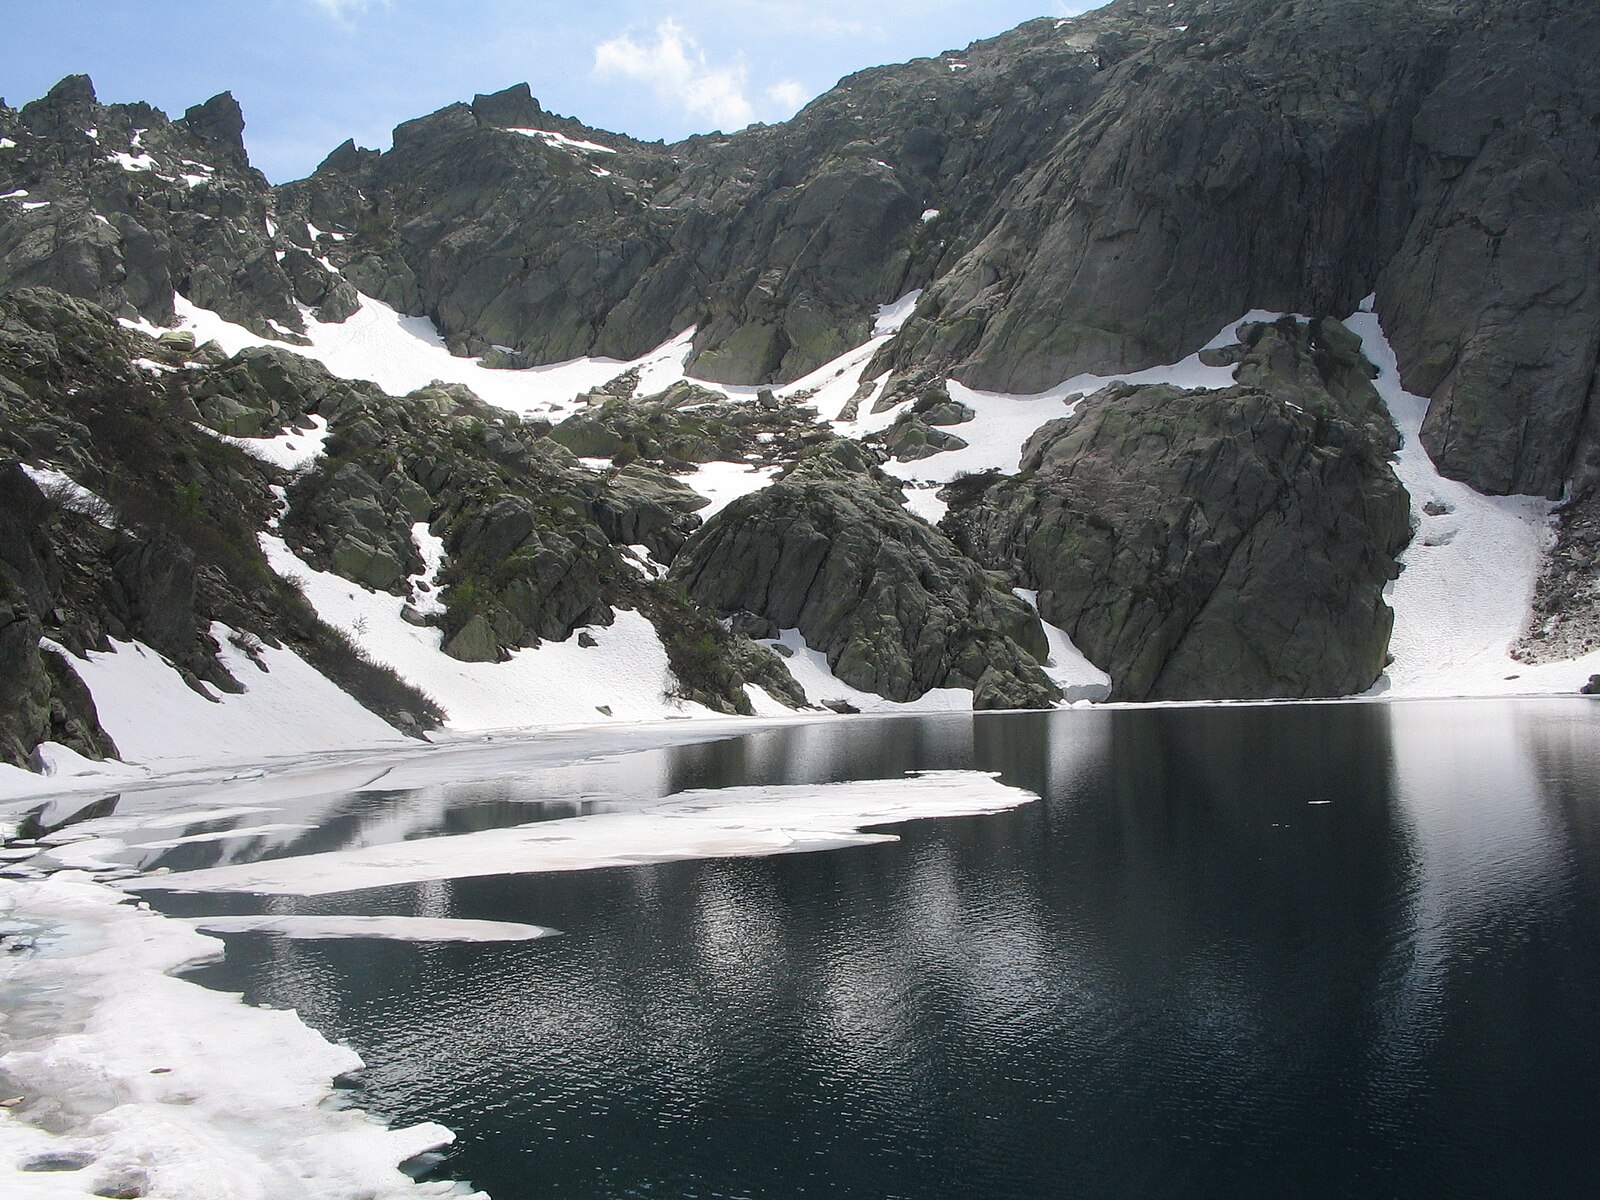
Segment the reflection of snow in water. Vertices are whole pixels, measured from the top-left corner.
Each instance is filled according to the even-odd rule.
[[[1399,934],[1386,965],[1385,1008],[1377,1014],[1382,1032],[1372,1040],[1382,1064],[1372,1086],[1378,1093],[1419,1084],[1418,1068],[1440,1036],[1449,971],[1473,942],[1502,933],[1508,923],[1534,928],[1550,910],[1554,896],[1569,884],[1568,838],[1553,822],[1534,756],[1541,742],[1566,736],[1576,710],[1512,708],[1501,705],[1465,702],[1448,706],[1393,705],[1387,709],[1393,745],[1393,788],[1409,851],[1410,874],[1404,912],[1395,923]]]

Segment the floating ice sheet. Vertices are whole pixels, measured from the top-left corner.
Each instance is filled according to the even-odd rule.
[[[134,881],[129,889],[317,895],[456,878],[568,871],[703,858],[753,857],[867,845],[897,840],[893,834],[865,832],[871,828],[918,819],[980,815],[1008,810],[1037,799],[1032,793],[999,783],[993,774],[947,770],[895,779],[826,784],[686,791],[637,809],[437,838],[180,873]]]
[[[264,933],[306,940],[324,940],[354,938],[372,938],[413,942],[470,942],[477,943],[529,941],[557,935],[559,931],[540,926],[498,921],[390,916],[217,916],[192,920],[195,927],[205,932],[225,934]]]
[[[10,1200],[124,1194],[179,1200],[385,1200],[452,1193],[448,1183],[414,1184],[397,1164],[451,1141],[449,1130],[430,1124],[391,1131],[361,1112],[334,1107],[334,1079],[362,1066],[354,1050],[329,1043],[290,1012],[249,1008],[236,997],[171,977],[167,972],[217,955],[222,944],[177,921],[126,905],[124,896],[109,888],[61,875],[39,883],[0,883],[0,910],[9,926],[32,932],[40,948],[0,957],[0,987],[19,1002],[8,1006],[7,1052],[0,1060],[0,1072],[18,1082],[22,1103],[0,1111],[0,1193]],[[25,1169],[45,1161],[70,1162],[77,1169],[46,1172]],[[56,1135],[33,1125],[48,1120]]]

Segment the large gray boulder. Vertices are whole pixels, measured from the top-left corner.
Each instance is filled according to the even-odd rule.
[[[1166,385],[1113,385],[1083,401],[1072,416],[1047,424],[1025,445],[1017,477],[968,479],[948,490],[952,510],[942,526],[960,548],[1038,592],[1042,617],[1066,630],[1083,653],[1113,677],[1114,698],[1127,700],[1338,696],[1365,690],[1383,670],[1393,617],[1381,594],[1410,535],[1408,499],[1387,461],[1398,441],[1348,332],[1330,321],[1310,328],[1288,321],[1248,329],[1239,385],[1224,391],[1186,391]]]
[[[998,707],[1044,707],[1060,697],[1038,666],[1048,652],[1037,616],[994,577],[963,556],[943,535],[906,511],[892,484],[874,470],[864,450],[838,441],[811,454],[770,487],[735,501],[711,520],[687,545],[670,573],[696,601],[726,613],[753,613],[783,628],[798,628],[811,646],[825,654],[834,673],[847,685],[905,702],[938,687],[974,688],[992,672],[981,697]]]

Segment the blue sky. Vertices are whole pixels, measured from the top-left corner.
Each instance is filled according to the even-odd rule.
[[[477,93],[527,80],[547,109],[646,139],[670,139],[759,120],[779,121],[853,70],[956,48],[1040,15],[1066,15],[1097,6],[1100,0],[686,0],[668,5],[637,0],[157,0],[5,0],[5,39],[0,45],[0,95],[13,107],[40,95],[67,73],[88,73],[104,102],[147,100],[171,114],[229,88],[244,106],[251,159],[276,182],[304,176],[344,138],[386,149],[393,125]]]

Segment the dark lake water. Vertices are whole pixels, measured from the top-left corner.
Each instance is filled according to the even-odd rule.
[[[351,1041],[368,1061],[354,1099],[394,1122],[439,1120],[460,1134],[435,1173],[474,1182],[499,1200],[546,1197],[906,1198],[1595,1196],[1600,1175],[1600,705],[1578,700],[1157,709],[858,720],[773,730],[441,790],[350,793],[316,844],[371,838],[386,821],[405,837],[569,814],[574,796],[590,808],[694,787],[883,778],[921,767],[986,769],[1044,799],[1004,815],[904,824],[899,843],[798,856],[686,863],[406,887],[271,905],[273,911],[390,913],[516,920],[557,927],[565,936],[521,945],[421,945],[231,936],[226,961],[193,977],[299,1013],[328,1036]],[[262,901],[155,897],[169,911],[262,907]]]

